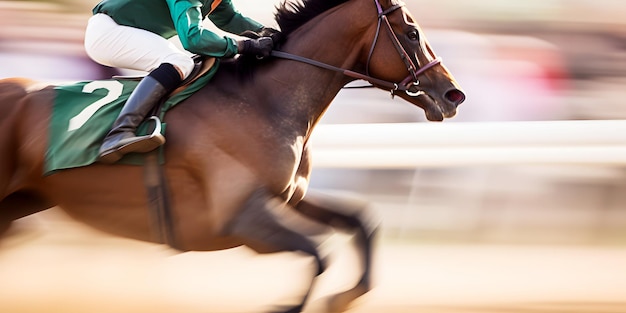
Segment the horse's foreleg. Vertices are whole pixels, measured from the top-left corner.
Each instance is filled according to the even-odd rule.
[[[345,310],[352,301],[369,291],[372,287],[371,275],[372,269],[372,258],[373,240],[379,224],[378,218],[374,217],[368,203],[351,197],[326,194],[309,190],[305,198],[295,206],[296,210],[306,216],[323,224],[328,225],[346,231],[355,235],[354,240],[362,266],[362,273],[357,284],[352,289],[330,296],[327,304],[329,312],[341,312]]]
[[[247,246],[260,253],[269,253],[283,251],[298,251],[303,252],[314,257],[316,264],[316,275],[321,274],[325,268],[325,264],[319,254],[316,243],[309,239],[302,231],[289,228],[287,224],[280,221],[285,218],[282,214],[291,210],[284,210],[285,204],[276,198],[264,189],[259,189],[248,199],[239,213],[226,229],[227,235],[239,237]],[[279,311],[286,313],[291,313],[300,312],[304,306],[312,289],[312,282],[301,303],[294,307]]]

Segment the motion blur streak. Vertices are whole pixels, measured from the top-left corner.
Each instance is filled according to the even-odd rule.
[[[497,313],[518,312],[626,312],[626,190],[626,172],[623,167],[609,164],[493,164],[473,165],[454,154],[445,160],[459,160],[458,164],[432,168],[410,168],[391,165],[381,168],[315,168],[311,187],[358,193],[371,202],[383,220],[375,274],[377,287],[352,312]],[[626,119],[626,74],[626,7],[621,0],[537,0],[517,1],[495,0],[408,0],[406,4],[424,30],[431,45],[465,89],[467,99],[451,123]],[[178,255],[162,247],[115,238],[79,226],[55,209],[19,220],[0,242],[0,312],[259,312],[269,303],[293,303],[313,268],[311,260],[297,254],[258,256],[245,248],[215,253],[187,253]],[[134,74],[93,64],[83,50],[82,35],[95,0],[63,0],[55,1],[0,1],[0,77],[26,77],[52,82],[106,78],[116,74]],[[343,89],[323,119],[325,124],[424,123],[422,112],[401,101],[392,101],[384,91],[360,89]],[[274,7],[279,0],[233,0],[242,12],[272,27]],[[337,233],[323,244],[341,260],[352,258],[342,247],[348,239]],[[326,291],[344,287],[340,281],[331,279],[312,295],[320,299]],[[341,262],[325,276],[349,270]],[[417,132],[412,136],[429,138],[429,133]],[[467,142],[465,149],[479,149]],[[523,131],[514,138],[525,138]]]

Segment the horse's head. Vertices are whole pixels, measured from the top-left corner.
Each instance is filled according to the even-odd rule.
[[[272,55],[310,64],[349,76],[340,82],[346,83],[355,79],[363,79],[424,109],[427,119],[433,121],[440,121],[455,116],[457,107],[466,99],[464,94],[448,70],[436,56],[419,26],[401,0],[284,0],[277,11],[276,18],[279,25],[289,39],[285,42],[284,51],[275,51]]]
[[[367,48],[363,54],[367,75],[375,78],[394,83],[392,93],[424,109],[427,119],[431,121],[438,121],[455,116],[457,107],[465,100],[465,95],[451,74],[434,52],[421,29],[402,1],[396,0],[361,0],[367,3],[371,3],[371,12],[367,15],[371,25],[366,32],[368,35],[363,37],[363,44]],[[374,85],[388,90],[390,85],[373,80]]]

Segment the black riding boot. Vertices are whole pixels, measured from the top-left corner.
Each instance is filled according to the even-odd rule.
[[[147,152],[152,150],[165,143],[165,138],[159,133],[153,135],[139,136],[135,134],[137,128],[157,103],[161,99],[172,91],[181,84],[182,80],[178,71],[172,64],[167,63],[163,63],[144,78],[139,83],[129,98],[117,119],[114,123],[112,129],[107,135],[99,151],[99,161],[105,163],[113,163],[117,161],[125,154],[132,152]]]
[[[114,123],[112,130],[107,134],[99,151],[99,161],[103,163],[113,163],[117,161],[124,155],[131,152],[148,152],[160,146],[165,142],[165,138],[160,134],[141,136],[136,136],[135,132],[137,128],[160,99],[162,99],[169,91],[164,88],[162,84],[150,76],[146,76],[137,86],[127,101],[118,117]]]

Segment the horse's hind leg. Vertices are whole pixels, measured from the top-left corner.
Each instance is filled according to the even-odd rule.
[[[329,312],[341,312],[347,309],[350,303],[357,298],[369,291],[372,287],[371,277],[373,240],[378,227],[378,219],[374,217],[367,203],[353,198],[325,194],[309,190],[305,198],[295,206],[296,210],[306,216],[316,221],[348,232],[354,234],[354,240],[362,266],[362,273],[355,287],[343,292],[328,297],[326,305]]]
[[[260,253],[269,253],[283,251],[299,251],[313,256],[316,262],[317,270],[317,276],[324,271],[325,267],[317,249],[317,245],[300,231],[296,231],[290,228],[281,222],[281,217],[277,213],[284,204],[280,201],[274,199],[273,196],[264,189],[258,189],[247,201],[240,212],[230,225],[226,228],[228,235],[236,236],[242,239],[247,246]],[[312,288],[312,282],[301,303],[296,306],[281,310],[277,312],[291,313],[301,312]]]
[[[16,159],[17,157],[15,153],[18,149],[15,136],[19,118],[22,114],[20,102],[27,94],[24,86],[32,82],[21,79],[5,79],[0,81],[0,236],[6,231],[13,220],[38,212],[49,207],[43,202],[41,198],[33,193],[24,191],[16,192],[11,191],[9,186],[13,181],[18,163]]]

